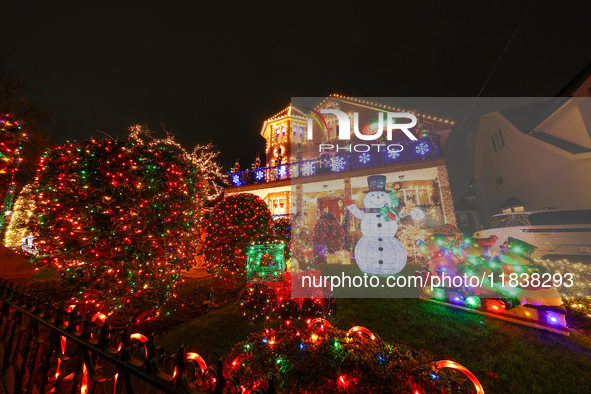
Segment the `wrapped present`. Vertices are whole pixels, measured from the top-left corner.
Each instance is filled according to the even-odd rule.
[[[338,258],[336,253],[328,253],[326,259],[327,264],[338,264]]]
[[[351,263],[351,255],[349,251],[347,250],[340,250],[336,252],[335,251],[335,255],[339,264],[348,265],[352,264]]]

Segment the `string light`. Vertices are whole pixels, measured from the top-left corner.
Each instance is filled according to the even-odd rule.
[[[243,193],[227,196],[216,204],[209,216],[205,230],[206,236],[203,251],[206,257],[208,271],[221,278],[228,280],[240,280],[244,278],[246,273],[246,251],[252,241],[272,237],[273,233],[273,224],[272,217],[265,202],[259,197],[253,194]]]
[[[496,237],[489,239],[467,239],[454,227],[448,224],[444,226],[445,232],[435,233],[417,242],[422,253],[428,260],[428,265],[422,276],[442,277],[444,275],[450,278],[467,277],[469,281],[453,286],[443,284],[431,290],[432,282],[419,290],[424,296],[453,306],[501,317],[506,320],[535,326],[559,333],[568,334],[565,316],[566,312],[562,305],[560,293],[554,287],[542,287],[542,281],[536,286],[517,281],[512,275],[525,274],[528,278],[541,277],[549,272],[558,272],[551,263],[532,260],[529,256],[536,250],[535,246],[513,238],[504,243],[499,254],[493,256],[488,253],[489,247],[496,242]],[[469,279],[475,277],[479,279],[476,283]],[[562,263],[567,273],[566,263]]]
[[[307,324],[298,327],[286,326],[278,330],[270,329],[253,333],[248,340],[237,344],[227,356],[227,360],[234,360],[228,364],[228,374],[240,376],[243,387],[251,388],[265,380],[270,371],[274,371],[278,386],[285,392],[408,392],[409,387],[413,388],[412,392],[460,392],[465,390],[461,383],[451,378],[442,368],[460,367],[451,361],[435,363],[430,356],[422,352],[397,343],[385,343],[375,334],[363,327],[354,327],[347,332],[333,327],[325,319],[310,319]],[[465,368],[463,373],[474,378],[474,386],[479,388],[479,381]]]

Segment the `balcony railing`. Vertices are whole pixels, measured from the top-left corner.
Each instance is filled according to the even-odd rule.
[[[250,184],[255,184],[286,180],[293,178],[304,177],[330,173],[339,173],[359,169],[419,161],[427,159],[440,157],[439,135],[434,135],[424,139],[402,143],[404,149],[400,151],[388,151],[385,146],[381,146],[381,151],[377,152],[375,145],[367,152],[358,151],[342,152],[335,154],[326,153],[317,159],[288,163],[273,167],[269,167],[240,171],[228,174],[232,186],[238,187]]]

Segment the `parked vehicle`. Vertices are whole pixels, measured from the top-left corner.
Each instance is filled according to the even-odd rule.
[[[486,238],[496,235],[499,239],[491,248],[491,252],[499,252],[501,245],[511,237],[530,243],[538,248],[531,257],[556,259],[565,258],[570,259],[574,258],[581,260],[591,259],[591,208],[582,210],[549,210],[514,212],[496,215],[492,217],[486,229],[475,233],[473,238]]]

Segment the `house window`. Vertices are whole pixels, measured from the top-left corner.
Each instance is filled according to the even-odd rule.
[[[499,130],[492,136],[491,137],[491,141],[493,148],[495,154],[503,148],[505,147],[505,142],[501,129],[497,129]]]
[[[498,187],[499,186],[503,184],[503,177],[501,177],[503,176],[499,177],[496,179],[496,183]]]
[[[460,222],[462,227],[464,227],[468,226],[468,222],[467,215],[463,213],[462,213],[458,216],[460,216]]]
[[[497,133],[500,139],[500,140],[502,147],[505,147],[505,143],[503,135],[501,129],[499,129]]]

